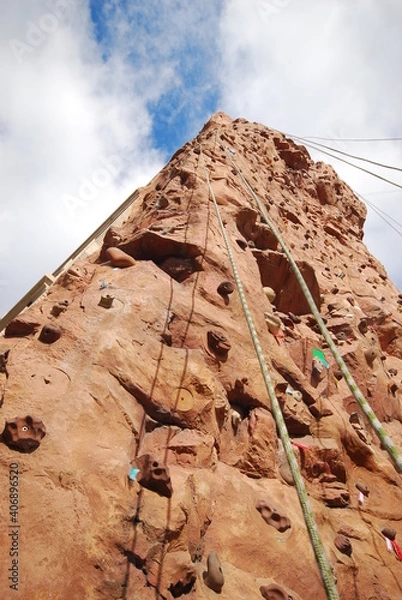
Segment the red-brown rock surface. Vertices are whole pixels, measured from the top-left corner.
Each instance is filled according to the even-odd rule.
[[[402,480],[365,419],[323,341],[289,264],[268,226],[262,222],[226,151],[226,147],[261,200],[292,252],[349,369],[397,446],[402,448],[402,321],[399,293],[362,241],[366,208],[328,165],[313,162],[304,147],[261,125],[218,113],[208,122],[196,140],[185,145],[139,195],[124,220],[107,230],[101,250],[70,265],[43,296],[10,324],[0,338],[1,430],[14,418],[32,414],[46,425],[46,435],[35,450],[26,454],[0,443],[0,542],[1,561],[0,594],[1,598],[139,600],[185,598],[213,600],[222,582],[221,600],[260,600],[264,597],[323,600],[326,596],[274,419],[236,287],[231,295],[217,292],[223,282],[235,282],[205,178],[198,141],[202,144],[206,166],[271,375],[296,452],[323,543],[332,564],[341,600],[396,600],[402,597],[402,563],[387,548],[383,528],[394,528],[397,542],[402,540]],[[112,268],[110,246],[135,259],[129,268]],[[15,489],[16,475],[18,470],[19,513],[10,510],[9,475]],[[318,369],[312,350],[322,350],[330,368]],[[207,573],[207,557],[216,555],[218,577]],[[148,464],[148,486],[141,486],[135,475]],[[56,334],[50,344],[40,337],[43,328]],[[276,513],[287,526],[271,526]],[[109,308],[100,302],[102,295],[114,299]],[[13,575],[18,579],[18,594],[11,588]],[[18,558],[10,555],[17,540]]]

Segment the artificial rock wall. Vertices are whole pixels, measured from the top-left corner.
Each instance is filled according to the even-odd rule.
[[[1,432],[0,461],[1,564],[0,595],[5,598],[168,600],[179,598],[238,600],[303,600],[326,597],[299,503],[276,428],[201,163],[199,143],[288,430],[291,435],[320,534],[334,571],[341,600],[396,600],[402,597],[402,564],[382,530],[402,541],[402,480],[363,416],[327,348],[286,258],[268,226],[261,219],[228,156],[227,149],[261,200],[292,252],[327,325],[357,383],[398,447],[402,447],[401,403],[402,345],[401,297],[380,263],[370,255],[362,240],[366,209],[330,166],[313,162],[305,148],[264,126],[218,113],[206,124],[196,140],[187,143],[137,196],[123,225],[107,230],[101,251],[76,262],[58,277],[45,296],[10,322],[0,337]],[[10,503],[9,483],[19,499]]]

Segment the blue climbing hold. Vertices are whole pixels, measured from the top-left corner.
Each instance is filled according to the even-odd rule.
[[[132,468],[129,474],[129,479],[135,481],[136,479],[137,474],[139,473],[139,469],[137,468]]]

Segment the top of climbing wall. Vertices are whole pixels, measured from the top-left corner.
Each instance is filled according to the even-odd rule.
[[[91,247],[83,248],[64,265],[35,302],[10,321],[0,337],[0,483],[8,491],[11,464],[19,509],[10,515],[10,500],[5,491],[0,504],[2,522],[19,530],[18,563],[13,564],[6,531],[1,548],[3,563],[13,570],[23,597],[165,599],[184,597],[210,600],[219,592],[221,598],[301,600],[313,594],[320,600],[328,596],[311,544],[299,498],[246,319],[242,296],[246,301],[287,431],[285,445],[290,442],[340,599],[383,600],[400,597],[402,478],[347,382],[331,345],[375,414],[375,419],[400,453],[402,446],[402,338],[401,297],[380,263],[368,251],[362,239],[366,207],[328,165],[313,162],[305,147],[262,125],[216,113],[195,139],[179,150],[153,180],[124,205],[124,218],[110,221]],[[284,248],[254,201],[251,187],[295,262],[330,337],[330,344],[321,330]],[[1,576],[1,597],[8,597],[10,581]]]

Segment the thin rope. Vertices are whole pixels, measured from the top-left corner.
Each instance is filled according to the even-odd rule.
[[[398,472],[402,474],[402,456],[398,449],[379,420],[368,402],[362,393],[347,367],[331,337],[320,314],[308,287],[296,263],[277,229],[269,218],[261,202],[235,162],[225,147],[229,159],[237,171],[243,182],[251,194],[264,220],[268,225],[276,237],[288,259],[321,332],[331,351],[342,374],[346,381],[349,388],[379,439],[382,445],[387,451],[391,458]]]
[[[241,303],[256,353],[271,404],[272,413],[280,436],[293,478],[300,503],[325,589],[328,600],[339,600],[339,596],[331,567],[322,542],[319,533],[309,501],[304,483],[296,457],[294,453],[284,419],[271,380],[262,349],[247,302],[244,290],[220,213],[218,205],[212,188],[206,167],[201,145],[199,145],[205,177],[214,206],[233,272]]]
[[[402,172],[402,168],[382,163],[363,157],[349,153],[327,145],[318,143],[319,142],[314,142],[316,146],[326,149],[341,155],[371,164],[384,168],[397,171]],[[306,138],[296,136],[289,134],[288,138],[289,137],[299,140],[304,143],[310,141]]]

